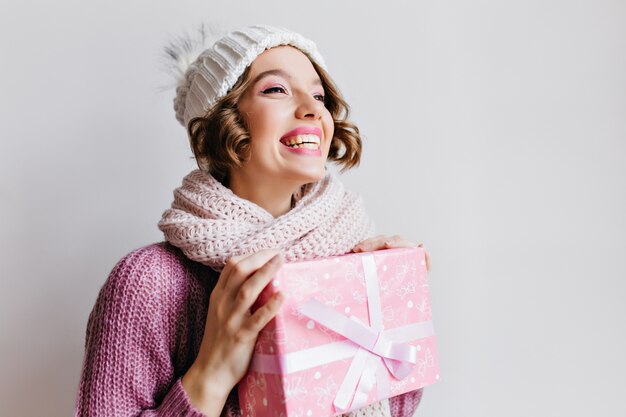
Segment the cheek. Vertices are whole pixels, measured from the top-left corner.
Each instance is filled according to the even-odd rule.
[[[267,128],[273,128],[278,129],[280,124],[290,120],[290,116],[292,115],[292,109],[280,103],[267,100],[267,101],[258,103],[249,109],[249,113],[250,117],[254,122]]]
[[[334,123],[333,119],[331,115],[328,111],[325,112],[324,121],[324,130],[325,136],[329,139],[328,143],[330,143],[334,135]]]
[[[266,106],[256,106],[252,108],[249,108],[244,116],[250,136],[252,141],[259,139],[272,134],[273,123],[271,123],[271,113]]]

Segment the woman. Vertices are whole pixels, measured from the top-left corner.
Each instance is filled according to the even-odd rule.
[[[83,372],[78,394],[76,415],[209,416],[241,416],[235,387],[247,370],[259,331],[276,315],[284,298],[279,292],[252,315],[249,309],[283,262],[386,248],[415,245],[400,237],[372,236],[373,227],[358,196],[345,191],[339,181],[325,172],[326,161],[336,162],[346,169],[358,164],[362,147],[358,128],[347,120],[348,107],[326,72],[325,65],[314,44],[297,33],[266,26],[254,26],[228,34],[200,54],[184,72],[174,102],[177,118],[187,129],[199,168],[186,176],[181,187],[174,191],[174,201],[159,223],[167,241],[132,251],[116,265],[101,291],[89,319]],[[373,405],[350,414],[411,416],[421,399],[420,389]],[[169,49],[178,62],[186,61],[180,50]]]

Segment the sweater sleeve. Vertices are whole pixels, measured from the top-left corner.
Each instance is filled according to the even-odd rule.
[[[115,266],[101,290],[88,320],[83,368],[78,391],[75,416],[179,416],[200,417],[205,415],[193,407],[181,384],[180,376],[175,375],[171,351],[175,332],[171,328],[176,322],[172,316],[168,297],[172,297],[172,280],[164,270],[161,259],[154,252],[138,250],[129,254]]]
[[[391,416],[394,417],[412,417],[415,413],[421,401],[423,390],[423,388],[416,390],[407,392],[403,394],[390,398],[389,400]]]

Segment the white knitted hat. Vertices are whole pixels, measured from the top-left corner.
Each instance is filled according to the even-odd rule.
[[[263,25],[255,25],[229,33],[220,39],[207,49],[201,52],[194,60],[187,56],[184,62],[192,62],[187,69],[179,68],[184,75],[177,85],[174,105],[177,120],[186,128],[192,118],[204,115],[211,106],[231,89],[241,75],[257,56],[267,49],[281,45],[291,45],[305,53],[311,60],[326,70],[325,63],[314,42],[310,41],[299,34],[286,29]]]

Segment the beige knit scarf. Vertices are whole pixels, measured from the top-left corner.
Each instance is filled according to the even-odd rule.
[[[229,258],[236,255],[250,254],[263,249],[280,249],[286,261],[297,261],[343,254],[348,252],[361,241],[373,235],[374,227],[363,206],[361,198],[357,195],[345,190],[341,182],[329,174],[319,181],[302,187],[294,196],[294,207],[285,214],[275,218],[267,211],[254,203],[239,197],[208,173],[196,169],[185,177],[181,186],[174,191],[174,200],[170,209],[165,211],[158,225],[168,242],[181,249],[188,258],[209,266],[219,272]],[[390,416],[388,402],[384,400],[347,415],[352,416]]]
[[[200,170],[194,170],[184,178],[182,186],[174,190],[174,200],[170,209],[165,211],[158,225],[168,242],[179,248],[191,259],[209,266],[218,271],[222,269],[227,260],[232,256],[252,253],[267,248],[281,249],[286,261],[304,260],[347,253],[358,243],[372,234],[373,226],[363,207],[360,197],[344,190],[342,183],[330,174],[319,181],[303,187],[294,197],[295,205],[289,212],[276,218],[263,208],[245,199],[239,197],[209,174]]]

